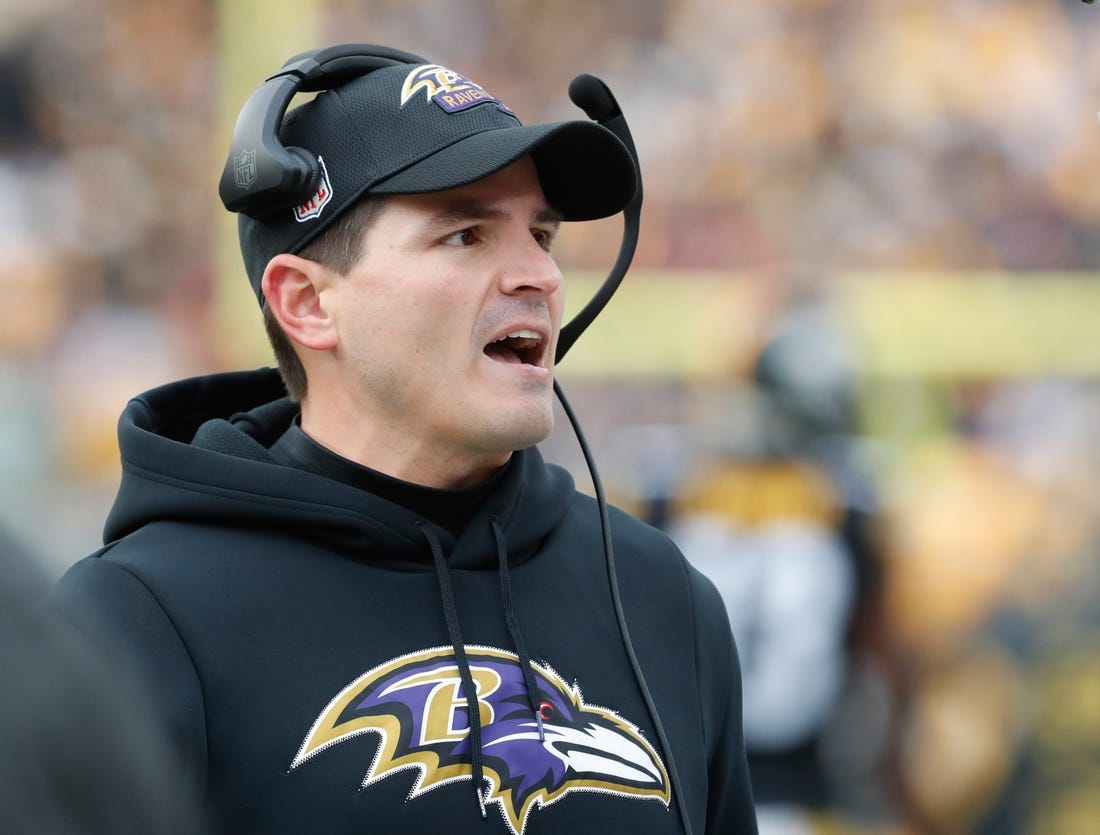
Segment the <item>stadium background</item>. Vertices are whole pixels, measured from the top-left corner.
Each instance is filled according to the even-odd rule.
[[[851,826],[950,832],[1087,833],[1100,818],[1100,472],[1096,442],[1100,424],[1100,12],[1075,0],[605,0],[473,0],[469,2],[186,0],[154,4],[131,0],[3,0],[0,31],[0,236],[6,261],[0,279],[5,316],[0,338],[0,523],[5,534],[56,572],[94,548],[118,478],[114,423],[128,396],[170,378],[269,362],[253,300],[238,264],[233,221],[217,203],[216,186],[236,109],[263,75],[295,51],[343,39],[393,44],[462,70],[506,102],[527,122],[577,116],[564,91],[573,75],[587,70],[607,79],[627,114],[641,155],[647,195],[635,268],[612,305],[571,352],[559,371],[615,500],[643,515],[676,505],[710,457],[752,447],[756,362],[775,335],[806,323],[829,336],[809,352],[816,362],[843,349],[839,384],[854,399],[847,432],[858,440],[859,464],[874,488],[882,577],[881,643],[874,648],[875,688],[848,704],[854,715],[830,742],[832,779],[847,786]],[[615,219],[567,229],[558,252],[575,309],[613,259],[620,228]],[[575,442],[563,426],[547,448],[587,483]]]

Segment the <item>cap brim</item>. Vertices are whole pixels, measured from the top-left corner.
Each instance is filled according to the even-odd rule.
[[[533,158],[547,202],[569,221],[592,220],[609,216],[621,211],[633,197],[637,184],[635,165],[627,148],[611,131],[593,122],[573,121],[490,130],[471,135],[446,147],[366,190],[375,194],[411,194],[435,192],[463,186],[487,177],[529,153]]]

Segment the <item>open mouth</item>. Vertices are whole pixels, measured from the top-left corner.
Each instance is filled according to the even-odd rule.
[[[484,349],[484,353],[492,359],[508,363],[533,365],[541,367],[543,354],[543,337],[535,331],[527,329],[520,329],[509,333],[502,338],[488,344]]]

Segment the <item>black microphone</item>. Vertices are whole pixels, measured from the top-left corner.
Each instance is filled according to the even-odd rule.
[[[603,124],[615,116],[622,116],[621,110],[606,84],[595,76],[585,73],[574,78],[568,87],[568,94],[573,103],[583,110],[589,118]]]
[[[631,134],[619,105],[607,85],[600,79],[590,74],[582,74],[573,79],[568,88],[569,95],[574,104],[584,110],[587,116],[612,131],[627,147],[634,161],[636,169],[640,170],[638,155]]]

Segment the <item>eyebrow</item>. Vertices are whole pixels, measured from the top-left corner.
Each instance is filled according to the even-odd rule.
[[[480,204],[459,204],[445,209],[432,217],[429,223],[430,228],[447,227],[462,223],[507,219],[509,213],[504,210]],[[544,223],[556,226],[563,222],[565,216],[559,211],[548,206],[532,213],[532,220],[540,223]]]

